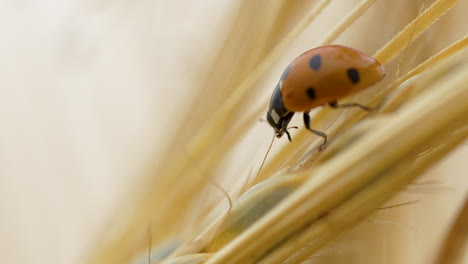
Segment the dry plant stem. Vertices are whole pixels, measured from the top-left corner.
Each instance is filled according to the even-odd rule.
[[[207,248],[205,252],[216,252],[234,239],[247,228],[257,221],[262,216],[270,211],[273,207],[303,184],[308,179],[304,177],[280,177],[271,180],[250,190],[239,199],[232,211],[231,216],[223,225],[216,236]]]
[[[402,85],[404,82],[434,65],[441,62],[457,52],[461,51],[468,46],[468,36],[465,36],[431,57],[417,66],[405,75],[401,77],[392,84],[388,89],[390,91],[395,91],[390,100],[388,101],[384,100],[380,101],[378,106],[379,112],[391,112],[395,110],[400,105],[412,97],[413,94],[417,93],[414,81],[409,82]],[[438,74],[443,74],[442,72]]]
[[[465,99],[468,98],[468,88],[466,84],[468,80],[468,67],[465,63],[464,68],[458,71],[459,74],[448,80],[447,78],[434,83],[432,87],[440,87],[432,89],[409,104],[383,126],[362,138],[359,143],[352,146],[329,162],[314,170],[314,176],[276,208],[210,259],[207,264],[251,263],[279,242],[296,231],[300,227],[330,211],[350,195],[370,181],[376,172],[384,170],[394,164],[398,160],[446,129],[452,121],[464,118],[465,122],[468,115],[468,106]],[[411,130],[411,137],[407,134]],[[306,175],[311,172],[305,171]]]
[[[300,264],[315,252],[342,232],[356,224],[362,221],[380,205],[390,198],[407,184],[423,173],[427,169],[434,165],[434,163],[442,158],[466,139],[468,130],[450,137],[451,130],[446,130],[443,133],[437,136],[443,145],[430,153],[430,154],[414,162],[414,159],[418,152],[427,148],[429,146],[423,146],[407,156],[400,158],[401,162],[396,166],[391,168],[383,173],[377,180],[366,186],[359,192],[351,198],[342,203],[329,214],[314,223],[309,227],[277,249],[257,264],[279,264],[288,258],[288,264]],[[302,251],[289,258],[297,249],[305,246],[307,244],[307,250]],[[454,120],[454,127],[459,126],[460,120]],[[445,138],[449,138],[449,142],[444,141]],[[434,141],[427,145],[434,145]],[[466,122],[462,117],[462,122]]]
[[[462,50],[468,46],[468,36],[464,36],[463,38],[455,42],[433,56],[421,63],[409,72],[404,76],[398,79],[393,85],[396,87],[400,86],[403,82],[416,75],[421,73],[425,70],[434,65],[440,62],[450,56]]]
[[[389,42],[377,52],[374,56],[377,60],[383,64],[386,64],[392,60],[398,53],[404,49],[409,42],[414,28],[414,35],[412,38],[412,40],[416,39],[422,33],[432,24],[455,4],[458,0],[439,0],[435,2],[420,15],[411,22],[398,34]]]
[[[467,197],[464,204],[461,208],[455,220],[443,242],[442,246],[438,255],[433,263],[436,264],[453,264],[462,263],[463,256],[466,255],[466,250],[468,243],[468,197]]]
[[[388,64],[400,52],[406,48],[412,35],[412,42],[458,1],[455,0],[439,0],[435,2],[420,15],[410,23],[373,56],[383,65]],[[254,182],[258,182],[266,178],[266,176],[271,175],[284,163],[281,162],[287,154],[285,153],[290,153],[299,146],[304,144],[305,139],[310,138],[310,132],[305,129],[300,129],[295,135],[294,140],[280,151],[276,153],[264,167],[262,177]],[[356,111],[343,123],[333,131],[327,131],[327,134],[332,135],[346,126],[355,122],[363,115],[363,113]],[[319,125],[332,116],[330,110],[325,108],[319,111],[314,117],[312,121],[315,124]],[[391,90],[390,88],[389,90],[379,94],[371,100],[371,103],[366,102],[365,105],[374,105],[382,100]]]
[[[317,160],[317,163],[324,163],[331,159],[349,145],[351,145],[358,141],[360,138],[370,131],[386,123],[389,117],[385,116],[380,116],[376,118],[372,118],[364,120],[341,135],[325,149]]]
[[[366,11],[375,1],[376,0],[363,0],[351,11],[348,14],[343,20],[339,22],[335,28],[331,30],[329,34],[319,41],[317,43],[315,46],[321,46],[330,44],[333,42]]]
[[[402,105],[415,96],[421,93],[424,89],[433,79],[437,79],[455,69],[457,65],[452,63],[452,64],[443,63],[441,68],[439,66],[440,71],[436,72],[434,75],[429,78],[422,79],[416,78],[404,83],[399,87],[395,88],[391,87],[391,90],[394,90],[394,92],[383,100],[379,102],[378,108],[380,113],[387,113],[392,112],[399,108]],[[467,55],[460,58],[468,59]]]

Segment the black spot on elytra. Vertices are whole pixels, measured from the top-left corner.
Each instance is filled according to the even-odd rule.
[[[349,79],[354,83],[352,84],[357,84],[360,80],[359,72],[355,68],[351,68],[347,70],[347,72]]]
[[[309,64],[312,69],[316,71],[318,71],[320,68],[322,63],[321,58],[321,56],[320,55],[316,55],[314,56],[309,60]]]
[[[314,99],[316,98],[315,89],[313,88],[307,88],[306,92],[309,98],[313,100]]]

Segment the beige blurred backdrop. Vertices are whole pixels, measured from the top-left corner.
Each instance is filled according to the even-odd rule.
[[[129,192],[141,170],[150,157],[157,162],[167,146],[167,139],[181,123],[191,117],[182,115],[186,102],[195,95],[193,87],[209,77],[210,71],[206,65],[215,59],[229,33],[228,29],[237,20],[240,1],[217,0],[179,1],[148,0],[138,1],[82,1],[0,1],[0,254],[2,263],[83,263],[92,245],[119,207],[119,203]],[[420,180],[422,184],[408,187],[394,202],[420,200],[417,204],[398,209],[379,212],[369,219],[388,223],[366,222],[333,244],[334,254],[316,259],[317,263],[341,263],[370,263],[365,255],[367,246],[371,244],[376,251],[371,259],[382,258],[382,263],[424,263],[424,258],[434,252],[414,252],[420,250],[437,249],[438,241],[444,233],[454,213],[468,191],[468,147],[465,143]],[[336,42],[358,48],[372,54],[416,15],[422,3],[428,6],[432,1],[379,0]],[[468,0],[460,0],[456,7],[452,10],[411,46],[402,70],[406,70],[467,33]],[[255,100],[269,96],[279,75],[288,62],[313,44],[359,1],[335,0],[285,53],[269,75],[261,83],[265,93],[251,99]],[[249,167],[258,165],[271,136],[270,127],[260,122],[236,151],[230,166],[234,167],[246,164],[245,152],[256,153]],[[258,24],[254,18],[273,1],[257,0],[259,9],[243,15]],[[355,242],[352,253],[340,260],[340,251],[349,249],[349,243],[343,248],[339,244],[350,239]],[[308,8],[316,1],[296,1]],[[298,7],[298,14],[305,12]]]

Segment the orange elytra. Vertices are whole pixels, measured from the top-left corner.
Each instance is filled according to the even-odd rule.
[[[333,107],[359,107],[365,110],[371,110],[367,107],[356,103],[337,104],[338,100],[367,88],[378,82],[385,77],[386,73],[380,63],[370,56],[355,49],[339,45],[329,45],[308,50],[293,61],[284,71],[272,95],[267,117],[269,124],[274,128],[276,136],[280,138],[285,132],[291,141],[287,128],[295,112],[304,112],[304,126],[312,132],[324,138],[324,143],[327,143],[327,135],[323,132],[311,129],[309,113],[311,109],[328,104]]]

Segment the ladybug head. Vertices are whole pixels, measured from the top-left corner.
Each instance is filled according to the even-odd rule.
[[[286,109],[283,103],[283,101],[280,88],[280,84],[278,83],[272,95],[269,108],[266,116],[268,123],[272,126],[275,131],[276,137],[279,138],[285,133],[287,134],[289,140],[291,141],[291,138],[287,130],[287,127],[293,116],[295,112],[291,112]]]

